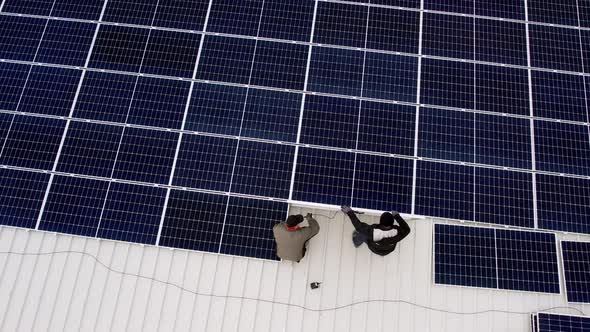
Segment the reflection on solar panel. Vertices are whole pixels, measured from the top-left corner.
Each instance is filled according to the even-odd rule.
[[[537,322],[538,332],[582,332],[590,330],[590,318],[586,317],[565,315],[559,314],[537,313]]]
[[[444,284],[550,293],[560,293],[555,236],[553,234],[532,232],[435,224],[435,263],[435,283]]]
[[[550,5],[542,1],[467,1],[444,2],[432,0],[312,1],[248,0],[146,1],[140,5],[131,0],[80,1],[64,0],[2,0],[0,7],[0,136],[1,224],[151,244],[274,259],[270,225],[285,217],[288,202],[302,201],[408,213],[522,227],[589,233],[590,149],[588,100],[590,81],[590,8],[587,2],[564,1]],[[498,268],[493,287],[513,281]],[[535,251],[545,240],[526,238]],[[466,278],[475,285],[488,282]],[[513,288],[530,288],[517,282]],[[541,291],[553,291],[546,284]]]
[[[562,241],[561,243],[563,263],[567,296],[568,302],[590,303],[590,243],[584,242],[578,242]]]

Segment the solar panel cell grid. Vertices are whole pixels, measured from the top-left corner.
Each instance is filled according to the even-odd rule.
[[[311,29],[314,10],[314,1],[307,0],[303,1],[287,2],[280,0],[265,0],[259,29],[258,36],[262,37],[306,42],[310,40]]]
[[[364,58],[364,52],[353,50],[318,47],[312,47],[311,61],[309,69],[308,90],[311,91],[354,96],[360,96],[361,92]]]
[[[475,87],[476,91],[475,104],[475,109],[486,111],[519,115],[529,115],[529,93],[528,74],[526,70],[506,67],[502,67],[487,65],[481,65],[477,64],[475,67]]]
[[[205,38],[197,74],[198,79],[226,82],[244,84],[248,84],[251,73],[252,64],[256,42],[253,40],[223,37],[217,36],[207,36]]]
[[[132,0],[109,0],[103,18],[104,21],[148,26],[152,25],[154,14],[159,0],[149,0],[142,2],[141,6],[138,6],[136,2]]]
[[[579,242],[561,241],[563,264],[568,302],[585,303],[590,303],[590,243],[584,242]],[[590,327],[590,319],[587,327]]]
[[[289,89],[303,90],[305,75],[305,71],[309,47],[304,45],[291,44],[262,41],[258,41],[256,45],[256,53],[252,67],[251,84],[255,85]]]
[[[18,105],[17,111],[58,116],[68,116],[71,110],[72,105],[80,79],[81,71],[75,70],[52,67],[33,66],[27,80],[22,96]]]
[[[149,34],[149,30],[145,29],[126,27],[121,26],[101,25],[93,48],[89,66],[94,68],[133,72],[139,72]]]
[[[223,191],[229,191],[233,166],[237,147],[237,140],[232,139],[183,134],[173,180],[173,184],[178,186]]]
[[[275,242],[272,233],[272,226],[278,222],[284,220],[287,213],[288,205],[285,203],[249,199],[237,197],[230,197],[221,241],[220,252],[226,254],[254,257],[277,260]]]
[[[424,8],[430,10],[453,12],[465,14],[473,14],[474,10],[474,1],[470,0],[449,1],[431,0],[424,0]]]
[[[584,175],[590,175],[590,160],[588,157],[590,154],[590,140],[587,126],[553,122],[535,121],[535,152],[537,169],[554,172]]]
[[[361,106],[357,149],[362,150],[405,155],[412,156],[414,153],[414,147],[416,107],[373,102],[368,102],[362,101]]]
[[[495,249],[495,231],[492,229],[435,224],[435,230],[434,247],[435,255],[434,276],[436,284],[444,284],[491,288],[497,288],[496,256]]]
[[[226,209],[228,198],[224,196],[207,194],[187,191],[171,190],[164,222],[162,228],[159,245],[163,246],[211,252],[218,252]]]
[[[418,54],[419,17],[419,13],[412,11],[406,11],[388,8],[372,7],[369,10],[369,18],[367,32],[367,48],[372,49]]]
[[[316,43],[338,45],[353,47],[365,47],[368,21],[368,7],[337,3],[327,2],[318,2],[314,34],[313,41]]]
[[[55,0],[6,0],[4,4],[3,11],[6,12],[25,14],[46,16],[50,14],[54,5]]]
[[[109,184],[108,182],[72,177],[56,176],[53,180],[44,210],[42,214],[39,229],[49,231],[94,237],[96,235]]]
[[[523,0],[498,0],[494,1],[482,0],[475,0],[475,14],[477,15],[510,19],[523,20],[525,19],[525,5]]]
[[[101,238],[148,244],[156,244],[156,240],[166,193],[166,189],[118,183],[111,183],[109,188],[108,193],[100,221],[97,236]]]
[[[102,0],[87,0],[82,2],[74,0],[55,0],[53,6],[50,16],[59,17],[77,19],[94,20],[98,20],[105,2]]]
[[[586,331],[590,329],[590,319],[586,317],[576,316],[571,316],[554,314],[538,313],[538,332],[581,332]]]
[[[55,20],[49,20],[34,61],[49,63],[60,64],[74,66],[84,66],[96,28],[96,24],[92,24]]]
[[[463,108],[474,109],[474,65],[469,63],[454,62],[435,59],[423,59],[421,69],[421,80],[420,102],[426,104]]]
[[[28,61],[33,61],[47,22],[46,20],[35,18],[8,16],[2,15],[0,17],[0,58],[5,59]]]
[[[11,63],[0,63],[0,109],[5,110],[16,110],[24,86],[30,69],[30,67],[26,65],[15,64]]]
[[[366,52],[364,66],[362,94],[365,97],[388,100],[404,101],[409,102],[416,102],[417,80],[417,71],[418,63],[417,58],[378,53]]]
[[[519,23],[482,19],[475,19],[475,60],[517,65],[527,66],[527,59],[526,36],[525,24]]]
[[[501,116],[481,114],[475,114],[475,163],[528,169],[532,168],[531,137],[530,120],[524,119]]]
[[[73,116],[77,118],[123,123],[126,122],[133,92],[138,78],[133,76],[102,73],[87,71],[81,85]]]
[[[8,169],[0,169],[0,224],[5,225],[28,228],[35,228],[37,219],[50,176],[49,174],[36,173],[12,170]]]
[[[160,0],[158,3],[157,10],[153,22],[154,26],[198,31],[202,31],[204,27],[204,23],[209,2],[208,0]]]
[[[207,26],[207,30],[213,32],[251,36],[257,36],[263,4],[263,0],[247,0],[238,2],[231,0],[217,0],[212,3],[209,16],[209,21]]]
[[[424,157],[469,162],[473,162],[475,151],[474,145],[475,117],[474,113],[451,111],[439,109],[421,108],[418,121],[419,125],[418,132],[418,155]]]
[[[425,13],[423,18],[422,47],[423,54],[473,60],[474,56],[474,19],[470,17],[455,16],[429,13]]]
[[[164,128],[177,129],[181,129],[182,122],[190,86],[189,82],[174,80],[166,80],[144,77],[140,77],[134,89],[133,100],[127,116],[127,123]]]
[[[168,31],[153,30],[150,34],[141,67],[141,73],[160,75],[191,78],[193,73],[201,37],[200,35],[193,33],[183,33]]]
[[[120,142],[122,136],[123,128],[119,127],[99,124],[76,122],[71,122],[60,154],[57,170],[61,172],[80,174],[110,178]]]
[[[498,288],[505,289],[551,293],[560,293],[558,265],[557,262],[555,236],[554,234],[519,231],[501,230],[496,230],[496,239],[498,266]]]
[[[534,67],[581,72],[583,68],[580,53],[580,42],[578,30],[538,25],[529,25],[530,50],[531,56],[531,65]]]
[[[536,71],[532,71],[533,111],[535,116],[557,119],[584,122],[588,122],[588,115],[586,107],[586,96],[584,84],[584,77],[575,75]]]
[[[39,169],[44,170],[51,170],[55,161],[57,153],[66,122],[62,120],[24,116],[17,115],[12,122],[8,135],[1,152],[0,157],[0,163],[6,165]]]
[[[578,11],[580,23],[580,26],[583,27],[590,28],[590,0],[579,0],[578,3]]]
[[[529,13],[528,18],[531,21],[573,26],[578,26],[578,0],[565,0],[557,2],[550,2],[539,0],[527,0],[527,5]]]
[[[585,233],[590,233],[590,180],[546,175],[536,175],[537,190],[538,220],[539,228],[543,229],[572,232]]]

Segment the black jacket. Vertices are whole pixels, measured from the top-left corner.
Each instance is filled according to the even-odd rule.
[[[385,238],[377,242],[373,240],[374,229],[382,229],[379,224],[369,225],[360,221],[354,212],[349,212],[348,214],[357,232],[362,233],[365,238],[367,238],[367,245],[372,252],[379,255],[384,256],[394,251],[398,242],[404,239],[410,232],[410,227],[402,217],[398,214],[394,215],[395,220],[399,223],[399,226],[394,224],[393,229],[397,229],[398,233],[395,237]]]

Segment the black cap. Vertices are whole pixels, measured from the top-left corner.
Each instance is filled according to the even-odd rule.
[[[380,225],[390,227],[394,225],[394,216],[389,212],[385,212],[381,215],[380,220]]]
[[[299,214],[297,215],[291,215],[287,217],[286,223],[288,227],[294,227],[303,221],[304,219],[303,215]]]

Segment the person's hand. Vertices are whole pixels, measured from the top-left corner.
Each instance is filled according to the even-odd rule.
[[[313,213],[307,213],[305,217],[303,218],[310,220],[308,219],[313,219],[312,214]]]
[[[346,214],[351,213],[349,212],[353,212],[353,210],[348,206],[344,205],[342,206],[341,207],[341,211]]]

